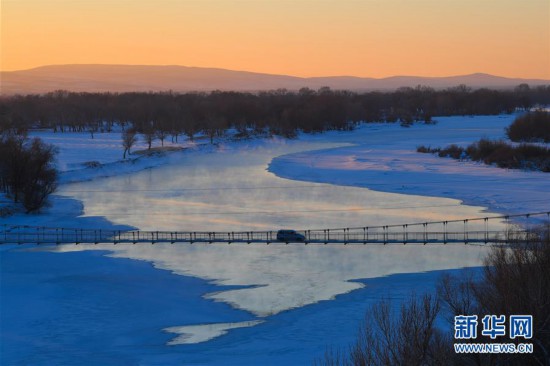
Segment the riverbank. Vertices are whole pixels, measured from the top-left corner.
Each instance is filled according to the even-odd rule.
[[[453,144],[466,146],[482,137],[493,139],[505,139],[505,129],[514,119],[514,115],[461,117],[437,117],[437,124],[432,126],[416,125],[409,128],[382,124],[368,124],[355,131],[352,140],[343,135],[335,141],[355,141],[355,146],[285,155],[275,158],[269,166],[269,170],[278,176],[295,180],[361,187],[387,192],[459,199],[465,204],[486,207],[490,211],[506,215],[521,213],[547,211],[550,206],[550,194],[547,174],[533,171],[504,169],[475,162],[444,159],[416,152],[417,146],[437,146]]]
[[[236,310],[223,303],[217,303],[201,298],[205,292],[220,291],[225,287],[211,285],[205,280],[177,275],[153,267],[149,262],[110,257],[107,251],[75,251],[68,253],[57,252],[51,247],[43,247],[37,251],[35,246],[24,245],[0,248],[0,262],[2,274],[0,303],[1,343],[0,363],[4,365],[28,364],[33,365],[118,365],[143,364],[144,359],[150,358],[160,360],[168,353],[176,353],[164,346],[176,336],[161,330],[176,324],[197,324],[214,322],[247,321],[254,318],[248,313]]]

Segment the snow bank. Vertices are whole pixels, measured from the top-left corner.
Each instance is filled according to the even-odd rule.
[[[30,133],[29,137],[39,137],[45,142],[57,146],[58,151],[56,164],[59,170],[63,172],[85,168],[85,163],[92,162],[96,162],[102,164],[110,163],[122,160],[123,156],[122,135],[122,131],[110,132],[95,132],[93,139],[90,133],[84,132],[54,132],[50,130],[35,130]],[[187,139],[181,138],[178,144],[172,143],[169,139],[164,141],[164,146],[169,147],[182,146],[184,147],[189,145]],[[147,144],[138,134],[138,140],[131,151],[143,150],[148,148]],[[161,146],[161,141],[155,140],[151,147],[157,147]]]
[[[491,211],[507,214],[547,211],[550,206],[550,177],[549,173],[503,169],[469,161],[459,161],[415,152],[418,146],[444,147],[450,144],[465,146],[482,138],[505,139],[504,130],[514,119],[514,114],[505,116],[439,117],[435,126],[415,125],[409,128],[403,128],[397,125],[377,124],[364,125],[352,133],[330,133],[316,137],[302,136],[303,139],[327,140],[354,143],[356,146],[319,151],[312,151],[286,155],[274,159],[269,166],[269,170],[278,176],[297,180],[363,187],[379,191],[460,199],[466,204],[486,207]]]

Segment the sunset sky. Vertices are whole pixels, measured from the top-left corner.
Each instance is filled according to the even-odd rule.
[[[369,77],[382,77],[398,75],[444,76],[484,72],[502,76],[550,79],[550,0],[294,0],[1,0],[1,71],[26,69],[50,64],[118,64],[177,65],[221,68],[300,76],[320,76],[349,75]]]

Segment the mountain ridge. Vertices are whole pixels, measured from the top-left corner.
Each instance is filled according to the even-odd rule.
[[[400,87],[414,87],[421,85],[439,89],[456,86],[462,84],[472,88],[487,87],[497,89],[512,88],[523,83],[531,85],[550,85],[550,80],[511,78],[482,73],[441,77],[406,76],[402,75],[380,78],[361,77],[345,75],[337,76],[302,77],[245,71],[172,65],[117,65],[95,64],[67,64],[42,66],[26,70],[8,71],[0,71],[0,95],[44,93],[59,90],[65,90],[77,92],[157,92],[164,91],[187,92],[195,91],[202,92],[217,90],[248,91],[252,92],[279,89],[298,90],[304,87],[315,89],[327,86],[333,89],[342,89],[355,91],[394,90]]]

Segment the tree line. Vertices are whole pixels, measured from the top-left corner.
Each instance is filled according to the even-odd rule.
[[[80,93],[57,91],[45,94],[0,96],[0,189],[17,202],[22,202],[28,212],[40,209],[49,194],[55,190],[57,174],[52,165],[56,150],[38,139],[30,140],[25,137],[27,130],[35,128],[51,129],[56,132],[89,132],[92,138],[96,132],[109,131],[116,125],[124,127],[123,137],[124,159],[135,142],[137,133],[141,134],[150,148],[153,140],[159,139],[162,145],[169,136],[177,142],[179,136],[185,135],[192,141],[200,132],[212,141],[230,128],[237,130],[237,136],[245,137],[252,133],[295,137],[298,131],[309,133],[331,130],[351,130],[359,122],[397,122],[406,126],[418,121],[432,123],[432,116],[463,115],[480,115],[510,113],[518,109],[528,110],[534,105],[550,105],[550,86],[530,87],[525,83],[512,90],[471,89],[463,85],[442,90],[422,86],[400,88],[392,92],[369,92],[363,93],[335,90],[326,87],[315,90],[303,88],[296,92],[283,89],[256,93],[215,91],[208,93],[175,93],[171,92],[153,93]]]
[[[61,132],[70,131],[89,132],[92,138],[96,132],[111,129],[114,124],[131,127],[137,132],[144,135],[147,141],[157,137],[163,142],[168,136],[176,140],[183,134],[192,140],[200,131],[212,140],[231,127],[239,133],[264,132],[293,138],[298,131],[317,132],[329,130],[350,130],[359,122],[398,122],[406,125],[419,121],[430,123],[433,116],[464,115],[482,115],[510,113],[518,109],[530,109],[533,105],[550,103],[550,86],[531,87],[523,84],[512,90],[471,89],[463,85],[443,90],[437,90],[424,86],[400,88],[392,92],[367,92],[363,93],[335,90],[326,87],[316,90],[304,88],[296,92],[283,89],[256,93],[216,91],[208,93],[180,93],[168,92],[146,93],[78,93],[59,91],[38,95],[3,96],[0,100],[0,130],[24,130],[32,128],[47,128]]]

